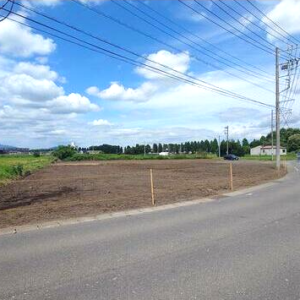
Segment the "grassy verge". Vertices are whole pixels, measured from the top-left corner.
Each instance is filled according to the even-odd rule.
[[[247,155],[243,157],[240,158],[243,160],[253,160],[266,161],[270,161],[272,160],[272,156],[271,155],[253,156]],[[286,155],[281,157],[282,160],[296,160],[297,158],[295,153],[289,153]],[[275,161],[276,159],[275,154],[273,160]]]
[[[182,154],[176,155],[162,156],[153,154],[141,155],[118,154],[117,154],[76,154],[71,157],[65,160],[70,161],[75,161],[96,160],[156,160],[177,159],[211,159],[215,157],[214,155],[206,154]]]
[[[51,156],[44,156],[36,157],[29,155],[15,155],[17,156],[9,155],[2,155],[0,158],[0,185],[10,180],[15,179],[21,176],[27,175],[38,169],[40,169],[52,163],[56,159]]]

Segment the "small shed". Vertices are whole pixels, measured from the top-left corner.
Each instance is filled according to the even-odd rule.
[[[267,145],[265,146],[258,146],[250,149],[250,154],[254,156],[255,155],[275,155],[276,153],[276,146]],[[285,147],[280,147],[280,155],[286,155],[287,153],[287,151]]]

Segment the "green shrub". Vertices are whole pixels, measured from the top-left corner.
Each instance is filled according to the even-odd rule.
[[[12,175],[17,176],[22,176],[23,174],[23,165],[19,164],[17,165],[15,165],[11,167],[11,171]]]
[[[77,152],[73,147],[69,146],[59,146],[54,152],[53,150],[53,155],[59,159],[61,160],[65,160],[70,158],[76,154]]]
[[[33,153],[33,156],[36,157],[40,157],[40,153],[36,151],[36,152]]]

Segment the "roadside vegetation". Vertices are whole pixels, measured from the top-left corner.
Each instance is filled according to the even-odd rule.
[[[270,155],[252,155],[246,155],[243,157],[241,157],[241,159],[246,160],[250,160],[267,161],[272,161],[272,156]],[[287,160],[296,160],[297,158],[297,157],[296,153],[287,153],[287,155],[282,155],[281,158],[282,161]],[[275,163],[276,158],[275,153],[274,154],[273,160]]]
[[[40,169],[52,163],[56,159],[52,156],[27,155],[0,155],[0,184],[5,183],[10,180],[20,178],[18,177],[30,175],[34,171]]]
[[[171,154],[167,156],[162,156],[155,154],[147,154],[145,155],[141,154],[137,155],[123,154],[76,154],[73,156],[65,160],[73,161],[94,160],[157,160],[180,159],[212,159],[217,157],[216,155],[204,153],[200,153],[198,154]]]
[[[58,149],[53,152],[54,156],[61,160],[70,161],[76,161],[99,160],[155,160],[178,159],[212,159],[217,157],[216,155],[203,152],[204,153],[186,154],[172,154],[163,156],[156,154],[116,154],[96,153],[98,154],[78,153],[76,150],[69,146],[59,146]]]

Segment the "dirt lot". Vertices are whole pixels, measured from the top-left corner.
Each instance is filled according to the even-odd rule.
[[[28,177],[5,186],[0,187],[0,228],[18,225],[83,216],[128,209],[139,208],[151,205],[149,168],[153,168],[156,201],[158,205],[193,199],[220,194],[229,189],[229,166],[227,162],[204,160],[164,160],[160,161],[124,161],[65,163],[58,163],[39,171]],[[234,188],[237,189],[262,183],[278,177],[276,170],[269,163],[240,161],[233,163],[234,181]]]

